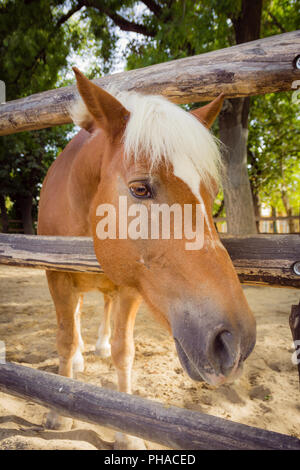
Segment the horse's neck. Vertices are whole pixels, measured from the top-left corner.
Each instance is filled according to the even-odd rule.
[[[93,199],[96,193],[100,179],[101,161],[102,157],[101,152],[101,145],[96,145],[93,141],[93,137],[88,138],[78,153],[72,164],[68,178],[67,190],[68,192],[68,202],[71,216],[77,227],[77,232],[80,231],[82,235],[91,235],[90,230],[90,215]],[[100,142],[98,138],[96,142]]]
[[[90,221],[89,217],[93,199],[96,193],[100,178],[101,156],[101,146],[93,144],[93,139],[88,132],[81,130],[69,143],[52,165],[48,172],[42,188],[39,207],[38,228],[38,233],[44,235],[87,236],[91,236]]]

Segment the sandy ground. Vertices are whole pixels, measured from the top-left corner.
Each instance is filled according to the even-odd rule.
[[[202,383],[196,383],[189,379],[180,366],[172,339],[151,317],[146,307],[142,306],[138,315],[135,332],[136,342],[136,357],[133,378],[133,389],[135,394],[165,403],[203,412],[242,423],[300,437],[300,409],[297,370],[290,359],[293,351],[288,319],[291,304],[299,302],[299,291],[264,287],[245,287],[245,293],[257,319],[258,338],[255,350],[245,364],[243,376],[233,384],[215,388]],[[0,339],[6,342],[7,360],[51,372],[57,372],[58,361],[55,349],[56,322],[54,309],[43,271],[0,266]],[[114,438],[114,431],[75,420],[72,430],[63,432],[46,430],[41,426],[46,409],[31,402],[0,393],[0,449],[109,449]],[[82,331],[86,346],[86,372],[79,374],[79,379],[99,386],[116,389],[116,374],[110,359],[101,359],[93,354],[97,331],[103,308],[102,294],[93,292],[86,295],[83,308]],[[149,448],[155,449],[160,447],[150,442]]]

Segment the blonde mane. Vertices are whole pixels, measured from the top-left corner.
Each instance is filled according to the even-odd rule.
[[[133,157],[137,162],[142,155],[149,158],[151,169],[162,163],[172,165],[174,174],[188,185],[197,198],[201,199],[199,192],[201,182],[210,189],[212,179],[218,182],[221,165],[221,158],[218,146],[218,142],[206,127],[199,122],[195,117],[178,106],[170,102],[162,96],[140,94],[135,92],[121,92],[114,89],[106,89],[110,93],[117,98],[130,113],[130,118],[127,124],[123,139],[126,157]],[[70,113],[74,123],[82,127],[92,119],[83,101],[79,100],[72,107]]]

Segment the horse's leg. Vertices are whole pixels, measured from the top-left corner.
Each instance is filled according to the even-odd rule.
[[[98,332],[98,337],[95,348],[95,353],[103,358],[107,358],[111,356],[111,351],[110,338],[111,334],[110,319],[112,304],[112,298],[108,295],[104,293],[104,316],[100,324]]]
[[[47,278],[50,292],[55,306],[58,326],[57,335],[57,349],[59,357],[59,374],[71,378],[73,377],[73,367],[72,362],[75,354],[79,347],[79,336],[76,322],[80,308],[81,297],[79,292],[75,289],[71,274],[67,273],[53,272],[47,271]],[[60,416],[56,411],[52,410],[47,415],[45,426],[50,429],[70,429],[72,425],[72,419]]]
[[[135,351],[133,333],[136,314],[142,299],[133,289],[125,288],[121,288],[116,296],[113,300],[112,312],[113,316],[113,333],[111,343],[111,352],[113,362],[117,370],[119,391],[127,393],[131,393],[131,374]],[[146,449],[145,444],[141,439],[117,432],[114,448],[119,450],[124,449]]]

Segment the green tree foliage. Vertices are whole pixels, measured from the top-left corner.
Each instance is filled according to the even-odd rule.
[[[61,2],[54,1],[8,0],[0,3],[0,79],[4,81],[6,85],[7,100],[12,100],[54,87],[57,80],[59,71],[66,65],[70,47],[75,47],[79,36],[77,30],[68,26],[62,27],[68,18],[63,14]],[[0,194],[2,201],[9,197],[14,204],[13,209],[18,218],[24,215],[24,200],[36,208],[39,188],[47,170],[55,157],[57,149],[67,142],[67,133],[71,127],[64,127],[7,136],[1,138],[0,153]],[[4,206],[0,205],[3,217]]]
[[[290,206],[296,210],[300,208],[300,152],[299,148],[300,130],[299,104],[292,104],[291,93],[275,93],[264,96],[254,97],[250,117],[248,148],[249,173],[253,189],[259,194],[260,200],[282,211],[288,211],[283,199],[287,194]]]
[[[273,209],[289,215],[293,214],[299,214],[300,202],[300,155],[299,148],[300,118],[299,114],[300,104],[293,104],[291,93],[287,92],[254,97],[251,102],[248,150],[249,175],[252,188],[258,196],[260,202],[270,205]],[[264,3],[262,18],[262,36],[268,36],[300,29],[300,0],[269,0]]]
[[[60,126],[60,127],[42,130],[34,132],[26,132],[18,134],[17,138],[12,139],[12,136],[5,136],[1,138],[0,157],[0,194],[5,197],[9,196],[10,200],[15,203],[22,199],[30,197],[33,199],[33,207],[35,218],[37,213],[37,203],[42,181],[45,178],[47,170],[57,155],[64,147],[68,141],[68,134],[67,129],[70,130],[70,126]],[[20,208],[14,207],[14,218],[21,218]]]
[[[65,64],[69,49],[69,42],[56,14],[53,10],[58,2],[45,0],[37,1],[8,0],[0,3],[0,51],[1,79],[6,82],[7,100],[11,100],[41,91],[52,87],[56,80],[58,70]]]

